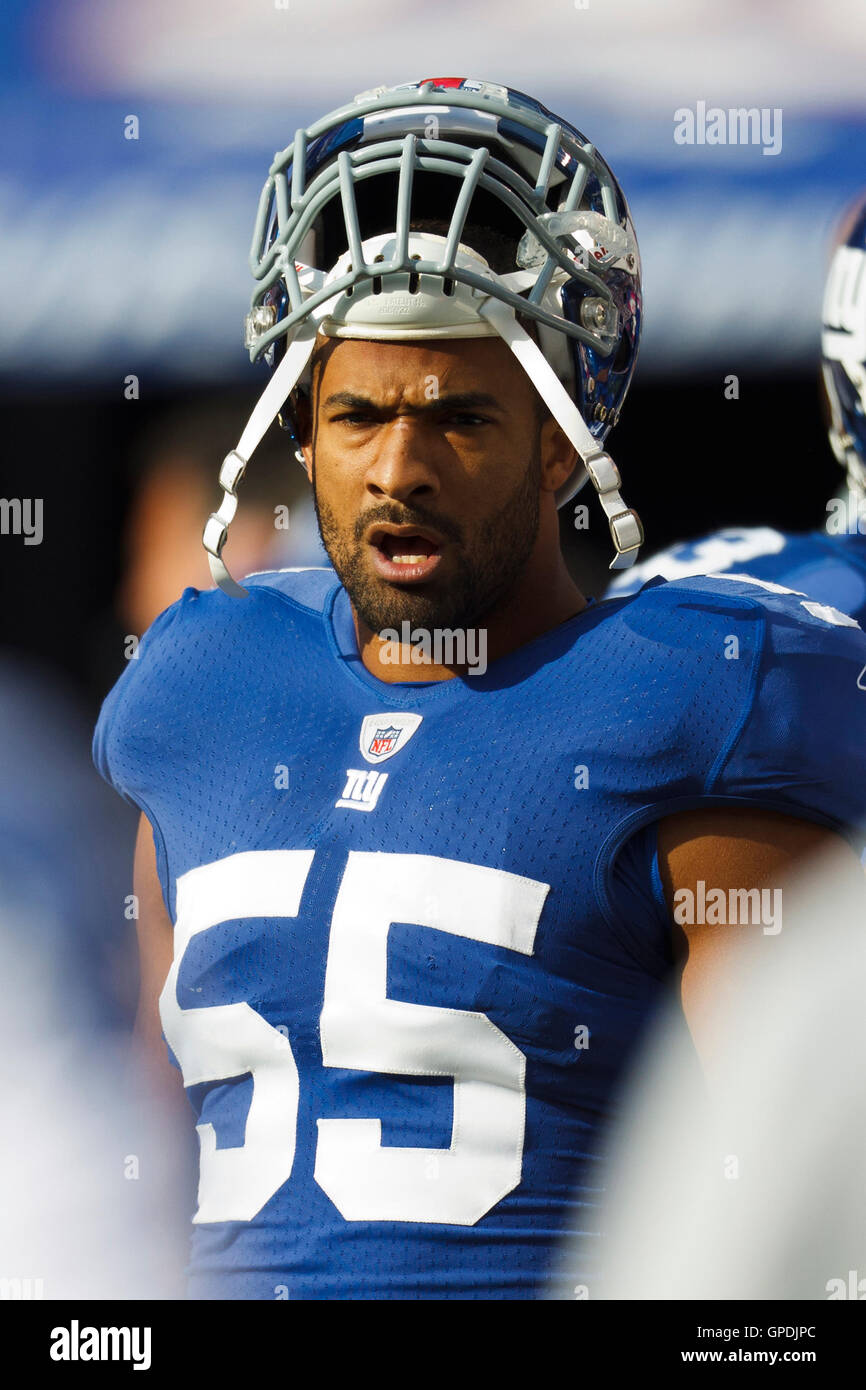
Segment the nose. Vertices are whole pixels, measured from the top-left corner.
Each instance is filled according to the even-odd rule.
[[[367,490],[378,500],[394,499],[405,504],[412,500],[429,500],[437,496],[440,490],[440,479],[435,460],[436,444],[431,431],[423,426],[422,422],[407,416],[400,416],[387,423],[377,434],[374,456],[367,471],[366,482]]]

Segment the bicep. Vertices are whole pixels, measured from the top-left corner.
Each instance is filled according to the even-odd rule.
[[[173,960],[173,924],[166,908],[158,875],[152,829],[147,817],[142,813],[137,834],[134,868],[134,890],[138,906],[137,930],[140,966],[140,987],[135,1033],[139,1053],[143,1061],[157,1072],[172,1076],[172,1084],[179,1084],[178,1072],[170,1064],[163,1039],[159,1011],[159,998]]]
[[[718,972],[731,966],[736,950],[757,933],[775,934],[783,928],[783,884],[810,859],[831,852],[858,891],[863,892],[863,874],[855,854],[839,835],[815,824],[772,812],[733,808],[714,808],[670,816],[658,825],[658,865],[673,925],[674,952],[681,969],[681,1002],[688,1025],[700,1053],[705,1045],[702,1028]]]

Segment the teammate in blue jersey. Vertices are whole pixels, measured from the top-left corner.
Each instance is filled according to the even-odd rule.
[[[635,592],[646,580],[658,574],[669,579],[694,574],[744,570],[755,577],[803,592],[863,621],[866,616],[866,193],[845,216],[836,237],[824,293],[822,337],[822,375],[829,438],[833,452],[847,472],[847,497],[830,499],[824,529],[805,533],[784,533],[771,527],[727,528],[668,548],[613,580],[608,592],[613,595]]]
[[[641,322],[640,260],[626,201],[608,166],[581,134],[526,96],[495,85],[450,77],[365,94],[299,136],[273,164],[260,206],[252,255],[258,286],[248,321],[251,355],[267,352],[274,374],[221,475],[226,497],[204,532],[217,590],[189,590],[154,623],[103,707],[94,744],[100,771],[143,812],[136,857],[142,973],[138,1037],[154,1058],[170,1049],[198,1122],[202,1166],[189,1269],[192,1298],[517,1299],[600,1291],[593,1254],[569,1268],[563,1233],[598,1233],[601,1147],[622,1078],[662,995],[676,984],[699,1051],[704,1047],[699,1002],[720,953],[756,924],[671,926],[674,893],[773,887],[792,862],[846,840],[853,882],[866,814],[866,697],[858,688],[866,641],[856,623],[832,609],[740,579],[648,585],[638,596],[592,605],[572,584],[558,545],[557,507],[589,476],[610,520],[617,565],[633,559],[641,536],[603,442],[631,381]],[[220,556],[248,458],[278,410],[309,476],[331,568],[231,578]]]

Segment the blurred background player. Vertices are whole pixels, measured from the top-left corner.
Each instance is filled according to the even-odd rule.
[[[125,564],[116,599],[117,615],[126,632],[139,634],[190,585],[206,589],[212,582],[199,535],[220,494],[214,476],[214,462],[223,456],[226,438],[237,437],[246,419],[247,402],[205,400],[165,411],[151,426],[134,451],[135,470],[139,481],[126,528]],[[327,564],[327,557],[319,541],[313,505],[303,473],[297,466],[287,434],[275,423],[261,445],[262,468],[250,472],[245,498],[252,506],[240,510],[225,550],[242,576],[262,570]]]
[[[615,579],[608,592],[611,597],[633,592],[657,574],[669,580],[699,574],[737,571],[802,592],[861,620],[866,616],[866,192],[844,218],[836,234],[824,293],[822,335],[822,395],[830,443],[837,460],[846,469],[847,495],[829,500],[825,528],[804,533],[778,531],[768,526],[723,529],[664,550]]]

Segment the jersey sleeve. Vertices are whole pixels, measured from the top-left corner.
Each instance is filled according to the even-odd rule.
[[[707,797],[746,799],[784,813],[822,823],[848,835],[854,845],[862,846],[866,823],[866,636],[854,620],[833,608],[752,577],[710,576],[712,584],[728,581],[743,597],[759,594],[763,634],[755,663],[752,694],[740,723],[729,731],[705,783]]]
[[[93,739],[93,761],[105,781],[126,801],[145,813],[153,832],[157,869],[167,908],[171,898],[169,864],[159,804],[167,782],[176,781],[182,771],[177,762],[184,758],[178,711],[195,707],[188,665],[178,648],[177,635],[190,604],[198,599],[200,592],[190,587],[178,601],[158,616],[140,641],[137,652],[102,704]]]
[[[127,667],[103,702],[93,738],[93,759],[98,770],[107,783],[131,804],[148,811],[142,764],[143,744],[152,739],[163,726],[167,711],[167,681],[182,673],[183,667],[179,663],[171,673],[168,668],[172,663],[172,631],[184,606],[198,591],[187,588],[182,597],[156,618],[139,643],[136,655],[129,659]]]
[[[215,589],[190,588],[154,621],[102,706],[93,741],[93,758],[102,777],[126,800],[145,813],[153,829],[159,870],[167,902],[173,894],[177,875],[220,843],[234,782],[226,751],[234,739],[249,757],[262,718],[250,719],[250,711],[275,711],[273,667],[275,644],[294,656],[322,625],[321,609],[334,582],[332,570],[267,573],[249,580],[247,597],[239,601]]]
[[[674,958],[670,915],[665,898],[658,860],[657,822],[653,821],[639,829],[627,839],[617,852],[612,862],[606,884],[607,916],[610,927],[646,971],[661,981],[673,968]]]
[[[625,650],[629,635],[648,647],[649,661],[641,657],[641,646],[622,663],[629,680],[617,693],[622,743],[618,765],[605,775],[617,781],[626,812],[606,837],[595,866],[597,899],[612,931],[644,969],[659,973],[669,961],[669,920],[659,879],[655,841],[642,832],[668,816],[719,806],[773,812],[819,825],[845,837],[859,855],[866,845],[866,636],[853,618],[816,600],[755,577],[727,574],[651,581],[639,595],[624,601],[618,647]]]

